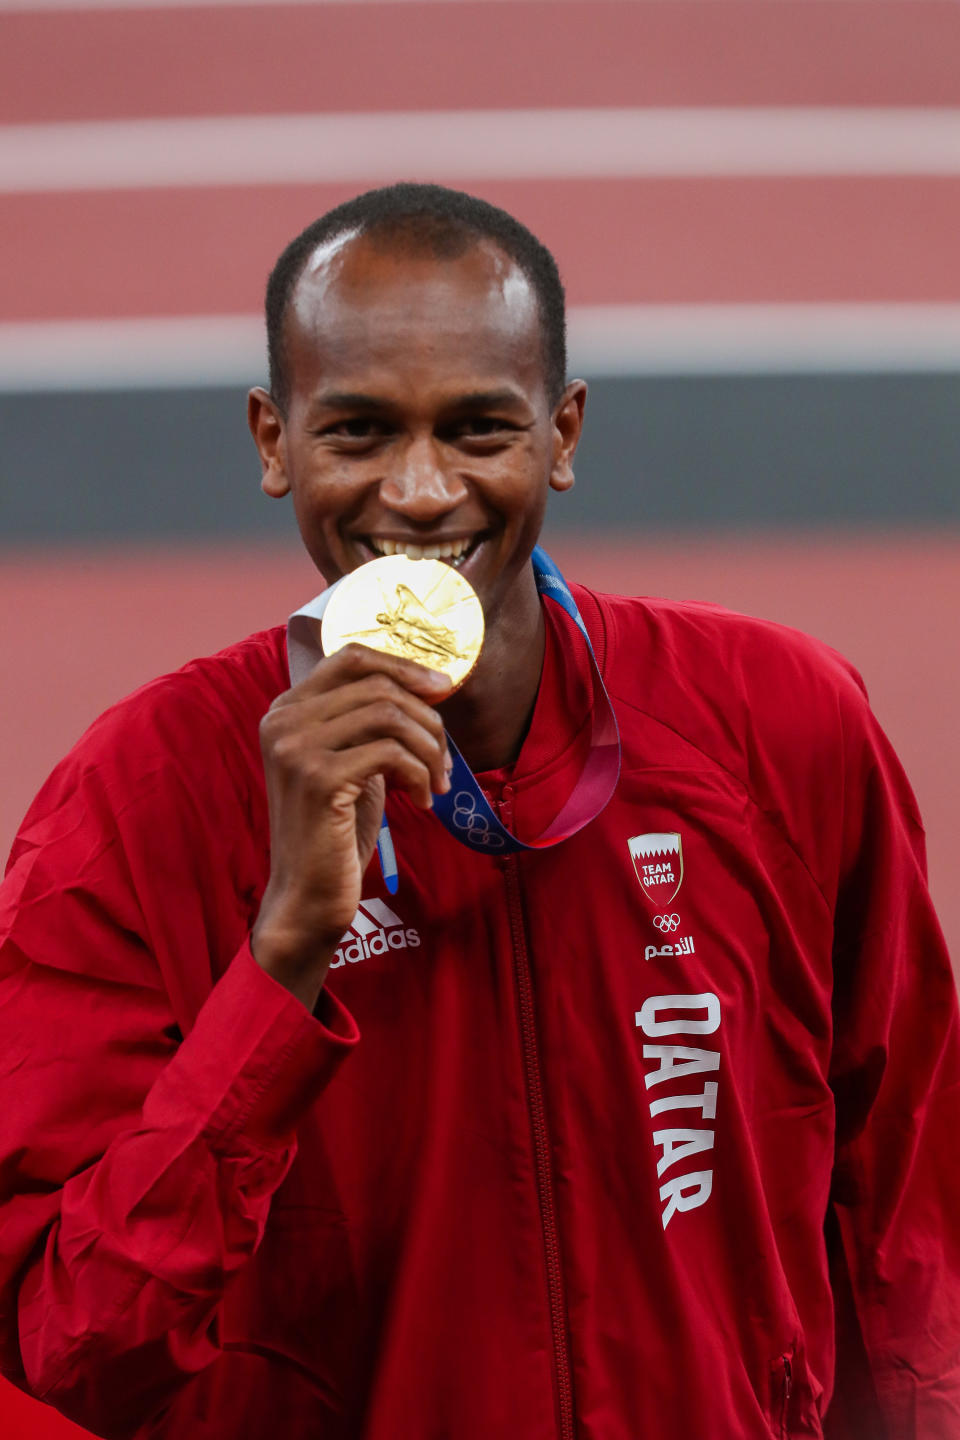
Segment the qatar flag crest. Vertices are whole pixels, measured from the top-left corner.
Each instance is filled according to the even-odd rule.
[[[635,872],[643,892],[654,907],[659,910],[671,903],[677,894],[683,879],[683,863],[681,835],[676,832],[655,832],[628,838],[628,845]]]

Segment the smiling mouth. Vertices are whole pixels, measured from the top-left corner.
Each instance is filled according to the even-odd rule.
[[[412,560],[427,559],[437,559],[446,562],[458,569],[472,555],[483,536],[478,534],[471,537],[464,537],[448,541],[422,545],[414,543],[367,536],[367,545],[376,555],[403,555]]]

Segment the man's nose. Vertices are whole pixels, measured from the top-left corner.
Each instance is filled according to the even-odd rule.
[[[411,442],[396,458],[390,472],[380,484],[380,496],[383,503],[412,521],[424,524],[443,516],[460,504],[469,495],[466,484],[456,471],[445,466],[434,442],[430,438]]]

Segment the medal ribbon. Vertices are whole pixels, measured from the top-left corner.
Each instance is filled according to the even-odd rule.
[[[533,551],[532,562],[538,592],[542,600],[556,605],[577,625],[586,643],[592,667],[593,701],[590,717],[590,746],[583,770],[559,813],[538,836],[524,841],[507,829],[497,816],[469,766],[448,734],[447,741],[453,763],[449,792],[433,797],[433,811],[453,836],[468,848],[482,853],[503,855],[550,847],[571,836],[602,812],[615,790],[620,773],[620,743],[617,723],[584,622],[560,570],[540,546]],[[320,620],[336,584],[290,616],[287,628],[287,648],[291,682],[295,685],[307,677],[322,654],[311,622]],[[385,823],[378,845],[385,881],[392,894],[396,891],[396,865],[388,828]]]

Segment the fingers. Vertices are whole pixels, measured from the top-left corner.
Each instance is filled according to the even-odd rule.
[[[435,765],[424,760],[408,739],[371,734],[372,726],[361,734],[344,726],[341,738],[345,742],[339,750],[319,743],[309,730],[279,734],[261,731],[269,787],[277,803],[288,813],[302,820],[309,814],[319,818],[328,812],[352,810],[360,793],[370,778],[380,775],[391,785],[405,791],[415,803],[428,810],[431,806],[433,790],[444,791],[450,787],[443,770],[438,778]]]
[[[439,784],[435,781],[431,770],[402,741],[391,738],[379,738],[366,744],[357,745],[336,754],[329,780],[339,778],[342,786],[347,784],[360,786],[372,776],[382,775],[389,786],[405,791],[414,804],[425,810],[432,809],[433,792],[450,789],[445,772]]]
[[[418,804],[429,809],[433,794],[448,790],[451,762],[442,721],[427,699],[442,699],[450,688],[449,678],[438,672],[358,646],[352,646],[319,664],[309,678],[276,699],[261,724],[261,743],[268,772],[284,774],[289,782],[307,784],[318,801],[344,784],[357,784],[376,772],[407,793]],[[406,682],[414,684],[420,693],[413,693]]]
[[[306,707],[303,714],[320,716],[329,721],[339,716],[371,707],[382,707],[386,718],[396,709],[400,709],[415,723],[434,736],[441,745],[445,745],[443,722],[435,709],[419,696],[412,694],[393,679],[383,674],[372,674],[362,679],[341,686],[334,690],[317,693],[288,692],[286,703]],[[299,695],[295,701],[291,698],[295,693]]]
[[[317,694],[326,692],[372,675],[383,675],[412,694],[420,695],[433,705],[446,697],[451,688],[451,680],[442,672],[433,670],[414,662],[357,644],[349,644],[331,657],[321,660],[309,677],[285,695]]]
[[[319,751],[338,753],[366,748],[379,741],[393,742],[405,752],[403,761],[398,760],[391,745],[387,745],[383,754],[393,757],[390,768],[380,772],[395,784],[400,780],[408,790],[410,777],[415,776],[414,788],[419,791],[424,787],[425,802],[429,805],[431,792],[444,793],[449,787],[448,774],[450,763],[442,723],[435,712],[427,710],[428,721],[424,724],[418,715],[411,714],[402,699],[376,699],[370,703],[345,710],[331,717],[325,716],[305,725],[302,733],[304,745]],[[313,707],[306,701],[303,708],[305,721],[307,711]],[[413,766],[406,766],[407,758],[419,763]]]

